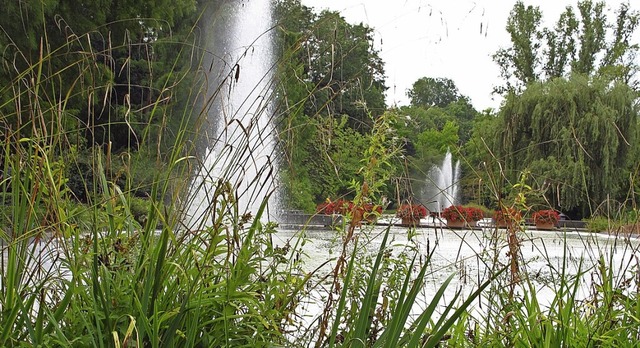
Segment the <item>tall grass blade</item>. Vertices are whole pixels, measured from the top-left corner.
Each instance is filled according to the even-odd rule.
[[[342,316],[347,303],[348,295],[348,288],[351,283],[354,269],[355,265],[356,256],[355,250],[351,255],[347,269],[347,273],[346,274],[343,282],[343,286],[337,308],[334,321],[332,325],[331,332],[328,338],[328,346],[331,348],[335,347],[336,338],[338,334],[338,330],[340,325]],[[354,251],[357,247],[358,243],[358,239],[357,238],[354,243]]]
[[[411,278],[411,272],[407,272],[403,284],[396,307],[392,311],[392,317],[385,330],[377,342],[375,346],[381,346],[377,343],[383,343],[385,347],[392,347],[397,343],[408,319],[411,311],[416,302],[417,295],[424,284],[424,277],[434,251],[433,249],[427,257],[412,285],[411,288],[407,294],[407,288]],[[429,308],[433,307],[431,313],[437,304],[438,293],[437,293],[424,314],[430,317]],[[408,269],[412,271],[417,255],[415,255]],[[452,277],[450,277],[441,288],[442,292],[446,288]]]
[[[371,326],[371,321],[374,314],[380,290],[381,283],[378,272],[382,261],[383,256],[387,247],[387,242],[390,231],[390,227],[387,227],[382,240],[374,263],[369,275],[366,291],[365,291],[361,307],[360,314],[355,323],[355,329],[352,338],[354,340],[352,346],[357,347],[361,346],[363,347],[368,338],[368,330]]]
[[[422,347],[432,348],[437,346],[447,332],[462,315],[467,309],[472,302],[476,300],[491,283],[495,279],[507,269],[505,267],[494,274],[490,279],[486,281],[477,288],[455,311],[440,327],[436,328],[437,330],[435,333],[429,336],[427,342]],[[412,347],[416,347],[420,338],[415,334],[409,344]],[[425,327],[428,318],[424,317],[419,325],[424,323]],[[450,303],[446,308],[453,308],[454,303]]]

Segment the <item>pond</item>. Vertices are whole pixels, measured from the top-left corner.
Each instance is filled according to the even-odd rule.
[[[404,227],[365,226],[356,229],[359,245],[358,254],[374,256],[379,248],[385,231],[389,228],[389,249],[391,258],[398,258],[401,251],[414,250],[421,256],[420,261],[428,266],[424,284],[411,311],[413,317],[423,312],[445,280],[453,274],[452,280],[438,304],[435,315],[431,319],[437,319],[447,304],[458,305],[482,284],[491,278],[495,271],[509,264],[506,231],[488,227],[472,230],[451,230],[441,227],[426,227],[410,230]],[[525,290],[535,292],[542,308],[549,306],[556,297],[557,284],[576,275],[583,280],[576,296],[577,301],[588,298],[599,280],[599,259],[603,260],[602,265],[611,269],[614,279],[613,284],[622,284],[625,280],[632,279],[631,289],[637,289],[637,261],[640,245],[638,240],[607,235],[565,230],[547,231],[526,230],[519,233],[520,245],[520,267],[522,278],[530,280],[533,290],[523,286],[516,287],[515,298],[520,301]],[[317,318],[323,312],[331,283],[331,277],[324,278],[334,269],[341,246],[341,236],[338,230],[309,230],[302,232],[295,229],[282,229],[274,233],[274,243],[281,246],[302,236],[305,240],[303,250],[304,272],[315,272],[297,310],[299,320],[287,328],[294,332],[290,338],[291,342],[299,343],[302,337],[312,341]],[[26,250],[31,256],[25,266],[35,271],[29,285],[44,279],[52,280],[52,284],[62,284],[71,277],[63,261],[66,256],[58,240],[54,238],[33,243],[25,241]],[[473,319],[482,322],[483,316],[491,311],[491,299],[505,283],[506,272],[503,278],[492,282],[493,288],[487,288],[481,297],[471,304],[469,312]],[[0,266],[6,270],[10,260],[6,252]],[[39,304],[39,299],[29,312],[36,317]],[[59,298],[45,299],[55,303]]]
[[[590,293],[594,280],[599,277],[596,265],[602,256],[605,265],[612,265],[613,276],[619,281],[629,278],[636,265],[639,243],[638,239],[620,238],[611,235],[565,230],[548,231],[526,230],[519,233],[521,256],[519,260],[522,279],[529,278],[542,308],[548,307],[554,299],[562,274],[569,278],[579,275],[582,281],[576,299],[585,299]],[[425,258],[431,250],[433,254],[429,261],[425,284],[412,311],[417,315],[428,305],[439,287],[450,275],[454,276],[439,304],[439,309],[449,303],[460,290],[462,295],[457,302],[462,302],[483,282],[487,281],[495,269],[509,265],[506,230],[487,227],[473,230],[452,230],[440,227],[417,228],[409,234],[407,228],[391,226],[389,236],[392,253],[408,245],[414,246]],[[311,230],[303,232],[306,242],[303,248],[304,252],[305,270],[309,272],[318,269],[315,279],[321,279],[331,271],[335,265],[341,240],[337,231],[327,230]],[[328,286],[314,289],[307,294],[301,326],[309,325],[323,311]],[[358,252],[373,253],[379,249],[386,226],[366,226],[357,230],[362,248]],[[485,295],[473,303],[469,312],[476,315],[481,315],[487,312],[487,299]],[[281,243],[299,237],[301,232],[294,230],[281,230],[276,235]],[[515,298],[521,296],[522,287],[516,287]]]

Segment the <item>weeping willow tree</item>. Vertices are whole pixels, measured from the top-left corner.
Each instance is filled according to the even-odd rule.
[[[625,199],[629,187],[628,180],[633,164],[633,147],[636,142],[638,109],[636,103],[637,93],[626,84],[574,74],[569,78],[557,78],[545,82],[530,84],[522,94],[508,94],[500,114],[501,134],[499,150],[507,172],[515,179],[519,172],[527,169],[531,171],[537,188],[542,189],[550,203],[565,211],[571,211],[580,216],[589,215],[597,205],[606,199]]]
[[[575,7],[568,6],[551,28],[543,26],[543,15],[538,6],[526,6],[520,0],[513,6],[506,28],[511,37],[511,45],[498,51],[493,57],[501,70],[505,85],[495,90],[505,94],[505,104],[500,112],[501,136],[494,139],[496,151],[503,156],[509,179],[515,180],[522,170],[529,169],[534,175],[535,185],[544,192],[549,203],[577,217],[591,214],[600,203],[609,198],[625,201],[629,190],[629,176],[637,126],[638,68],[637,61],[638,45],[634,43],[633,36],[640,23],[640,13],[628,4],[622,4],[613,12],[608,11],[606,2],[601,1],[581,0]]]

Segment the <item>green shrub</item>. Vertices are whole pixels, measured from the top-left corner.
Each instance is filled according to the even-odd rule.
[[[616,225],[613,221],[605,217],[597,216],[586,219],[586,226],[588,231],[593,232],[603,232],[610,231],[615,229]]]

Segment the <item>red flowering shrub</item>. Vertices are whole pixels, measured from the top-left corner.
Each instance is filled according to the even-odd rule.
[[[443,210],[442,215],[447,221],[458,222],[466,221],[467,222],[479,221],[483,219],[484,215],[481,209],[473,207],[465,207],[458,205],[448,207]]]
[[[318,204],[316,208],[316,212],[319,214],[322,214],[331,215],[332,213],[333,206],[332,206],[331,202],[323,202],[319,204]]]
[[[334,202],[333,213],[334,214],[346,215],[354,210],[354,205],[352,201],[340,199]]]
[[[493,218],[498,225],[513,224],[518,223],[521,219],[521,213],[515,209],[510,207],[508,208],[504,208],[500,210],[494,212]]]
[[[427,213],[427,209],[423,206],[418,204],[403,204],[397,209],[396,216],[400,218],[405,218],[420,219],[426,217]]]
[[[381,215],[383,210],[382,211],[382,206],[369,203],[366,203],[361,206],[356,208],[362,210],[364,219],[369,219],[374,218]]]
[[[328,200],[327,201],[319,204],[316,209],[317,213],[330,215],[337,214],[345,215],[349,212],[353,210],[353,203],[347,200],[339,199],[335,201]]]
[[[382,206],[369,203],[366,203],[360,206],[355,206],[353,202],[348,200],[339,199],[335,201],[328,200],[325,202],[319,204],[316,209],[317,213],[330,215],[335,214],[346,215],[350,213],[366,218],[371,215],[375,215],[374,212],[379,216],[382,212]]]
[[[446,208],[442,212],[441,216],[447,220],[448,221],[457,222],[461,221],[465,221],[467,220],[465,212],[465,208],[461,206],[450,206]]]
[[[473,207],[467,207],[466,210],[467,217],[467,221],[479,221],[483,219],[484,217],[483,211],[479,208]]]
[[[555,225],[559,220],[560,217],[558,212],[554,210],[550,209],[548,210],[541,210],[534,213],[533,216],[534,223],[539,223],[543,224],[550,223]]]

